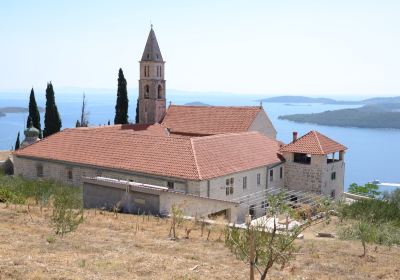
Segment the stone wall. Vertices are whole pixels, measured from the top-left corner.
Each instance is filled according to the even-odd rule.
[[[186,216],[208,217],[208,215],[222,211],[226,211],[229,222],[243,222],[245,215],[240,216],[238,203],[201,197],[194,195],[186,194],[170,190],[161,190],[156,188],[141,188],[129,187],[128,181],[113,181],[90,179],[84,179],[84,205],[88,208],[95,208],[104,207],[111,208],[117,204],[122,207],[124,211],[133,213],[140,212],[141,209],[149,213],[166,215],[170,214],[171,209],[174,204],[183,210],[183,214]]]
[[[205,198],[192,195],[187,195],[169,192],[165,192],[160,195],[160,213],[169,213],[171,208],[173,204],[177,205],[183,209],[184,215],[195,217],[206,217],[210,214],[216,213],[221,211],[226,210],[228,216],[227,219],[231,222],[240,222],[244,220],[244,216],[240,216],[238,204],[230,202],[224,201]]]
[[[329,196],[336,199],[341,197],[344,191],[344,187],[345,165],[345,161],[338,161],[332,163],[326,164],[323,170],[323,177],[322,182],[323,182],[321,191],[323,195]],[[333,172],[337,173],[334,180],[331,176]],[[331,195],[334,194],[334,197]]]
[[[186,191],[196,193],[198,190],[198,184],[196,188],[196,182],[189,184],[183,180],[178,180],[171,178],[152,176],[147,176],[143,174],[137,174],[129,172],[117,171],[91,167],[80,165],[75,165],[66,163],[38,160],[19,157],[14,157],[14,170],[16,175],[20,175],[28,179],[39,179],[37,176],[37,165],[43,165],[43,178],[59,181],[66,184],[70,184],[78,186],[82,185],[84,177],[94,177],[98,176],[116,179],[138,182],[148,184],[158,185],[167,187],[167,181],[174,181],[175,189],[184,192]],[[73,177],[72,180],[68,178],[68,170],[72,170]]]
[[[288,189],[314,192],[318,194],[322,194],[328,196],[334,194],[334,198],[338,198],[343,193],[344,181],[345,164],[343,160],[331,163],[327,163],[327,155],[312,155],[311,160],[311,164],[307,164],[297,163],[293,161],[293,153],[283,153],[286,160],[285,164],[284,184]],[[331,178],[333,171],[336,175],[334,180]]]

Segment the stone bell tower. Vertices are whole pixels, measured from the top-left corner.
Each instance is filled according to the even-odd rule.
[[[165,114],[166,108],[166,95],[165,97],[166,90],[165,86],[166,82],[164,79],[164,63],[157,40],[152,25],[140,63],[140,70],[139,91],[138,102],[139,124],[150,124],[159,123]]]

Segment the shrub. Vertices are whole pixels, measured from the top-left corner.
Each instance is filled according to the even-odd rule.
[[[376,198],[380,196],[379,188],[376,184],[368,183],[362,186],[355,183],[352,183],[349,187],[348,191],[351,193],[366,196],[372,198]]]
[[[80,189],[74,187],[64,186],[59,186],[54,196],[53,207],[53,211],[51,219],[51,222],[55,230],[55,234],[61,234],[61,236],[69,232],[73,231],[77,228],[79,224],[83,222],[83,206],[81,193]]]
[[[400,208],[394,203],[381,200],[368,199],[366,200],[357,201],[349,205],[345,205],[341,208],[339,213],[342,219],[368,220],[372,223],[378,224],[383,223],[392,223],[392,224],[400,227]]]

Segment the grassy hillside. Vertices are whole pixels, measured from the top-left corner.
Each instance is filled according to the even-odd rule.
[[[170,220],[152,217],[120,214],[116,217],[113,213],[90,210],[85,212],[85,221],[76,231],[61,238],[53,235],[53,230],[47,225],[51,210],[44,207],[42,214],[38,207],[30,207],[28,212],[27,206],[13,206],[0,203],[0,279],[216,279],[248,279],[248,267],[234,256],[219,239],[222,230],[214,227],[207,242],[207,234],[201,235],[201,228],[195,225],[188,239],[184,238],[185,234],[185,226],[178,228],[179,240],[173,241],[168,238]],[[338,221],[334,219],[329,225],[322,223],[305,232],[305,239],[296,241],[300,248],[295,260],[282,269],[273,268],[270,279],[396,279],[400,271],[400,249],[396,247],[390,248],[378,246],[375,251],[371,249],[368,258],[359,258],[362,251],[359,241],[342,241],[335,239],[317,239],[314,232],[335,232]]]

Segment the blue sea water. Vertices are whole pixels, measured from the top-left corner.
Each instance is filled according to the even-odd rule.
[[[345,187],[354,182],[362,184],[378,178],[382,182],[400,182],[400,166],[398,162],[400,158],[400,130],[388,129],[372,129],[335,127],[296,123],[278,119],[279,114],[314,113],[345,108],[356,107],[348,105],[302,104],[292,104],[264,103],[263,106],[278,132],[278,139],[286,143],[291,141],[293,131],[298,131],[300,136],[311,130],[317,130],[348,147],[345,157],[346,164]],[[212,105],[258,105],[257,100],[263,96],[213,93],[186,93],[171,90],[167,94],[173,104],[184,104],[190,102],[197,101]],[[115,91],[105,90],[104,91],[86,92],[86,96],[88,104],[89,120],[91,125],[106,124],[109,120],[113,123],[115,101],[116,97]],[[14,145],[18,130],[22,133],[26,123],[27,113],[14,113],[0,118],[0,150],[9,149]],[[80,115],[80,106],[82,99],[82,93],[56,93],[56,100],[63,123],[63,128],[74,127],[76,122]],[[4,93],[0,94],[0,107],[11,106],[17,106],[28,107],[29,92],[23,93]],[[129,110],[129,118],[134,121],[137,94],[137,90],[129,90],[130,105]],[[36,92],[37,103],[41,108],[45,106],[44,92]]]

